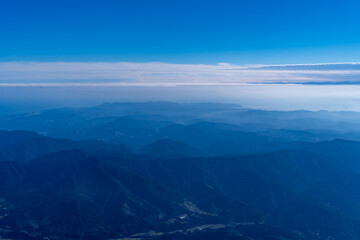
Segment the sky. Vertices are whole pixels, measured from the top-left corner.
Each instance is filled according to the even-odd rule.
[[[335,1],[331,0],[295,0],[291,1],[275,0],[254,0],[250,1],[234,0],[122,0],[50,0],[1,0],[0,5],[0,61],[89,61],[156,62],[214,64],[225,62],[235,64],[274,64],[336,62],[351,62],[360,61],[360,14],[360,1],[356,0]]]
[[[103,101],[143,101],[154,100],[234,102],[257,108],[284,109],[344,109],[357,111],[360,77],[360,0],[329,1],[317,0],[288,1],[278,0],[254,0],[250,1],[234,0],[127,0],[84,1],[80,0],[0,0],[0,109],[17,108],[27,105],[42,106],[46,107],[68,105],[94,104]]]

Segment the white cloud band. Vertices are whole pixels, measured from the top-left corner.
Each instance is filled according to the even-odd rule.
[[[198,64],[174,64],[150,62],[146,63],[114,62],[0,62],[0,86],[5,87],[50,86],[92,86],[96,87],[105,86],[167,86],[190,85],[233,85],[256,84],[276,84],[331,83],[335,84],[344,83],[358,83],[360,80],[360,63],[354,63],[306,64],[276,65],[269,66],[263,65],[241,66],[227,64],[210,65]]]

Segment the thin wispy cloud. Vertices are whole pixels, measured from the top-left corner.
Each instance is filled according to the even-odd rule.
[[[107,86],[166,86],[189,85],[235,85],[258,84],[305,84],[310,83],[321,84],[358,83],[360,78],[360,63],[335,63],[313,64],[266,65],[255,65],[241,66],[224,63],[215,65],[193,64],[173,64],[153,62],[145,63],[119,62],[2,62],[0,65],[0,86],[5,87],[50,86],[92,86],[96,87]]]

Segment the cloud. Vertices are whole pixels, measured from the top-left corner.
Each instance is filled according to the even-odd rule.
[[[308,83],[327,84],[352,83],[357,84],[360,78],[360,63],[333,63],[311,64],[267,65],[255,65],[241,66],[225,63],[221,63],[216,65],[194,64],[174,64],[154,62],[143,63],[123,62],[0,62],[0,86],[5,87],[60,86],[88,86],[92,87],[111,86],[144,86],[148,87],[155,86],[202,85],[236,85],[259,84],[304,84]]]

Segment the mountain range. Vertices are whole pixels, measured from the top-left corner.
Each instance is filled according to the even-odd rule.
[[[301,240],[360,239],[360,142],[356,141],[356,131],[352,134],[328,129],[306,128],[307,122],[295,129],[279,129],[272,127],[247,129],[246,127],[256,123],[239,124],[213,120],[229,114],[252,111],[236,105],[217,104],[123,103],[113,103],[87,109],[58,109],[32,114],[1,117],[1,123],[4,130],[0,131],[0,239],[131,239],[135,240],[144,239],[251,239]],[[280,113],[286,116],[293,116],[294,122],[302,124],[298,113]],[[268,116],[262,120],[266,126],[275,125],[266,121],[276,116]],[[343,122],[345,119],[329,119],[328,122]],[[306,113],[314,116],[318,113]],[[352,136],[347,139],[340,136]]]

